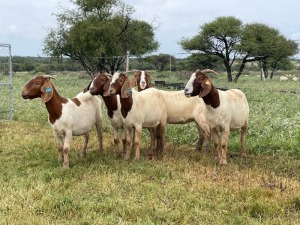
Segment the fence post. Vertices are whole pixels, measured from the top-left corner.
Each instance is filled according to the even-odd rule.
[[[129,70],[129,57],[130,51],[127,51],[126,58],[126,72],[130,71]]]

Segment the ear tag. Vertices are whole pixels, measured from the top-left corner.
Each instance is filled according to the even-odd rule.
[[[46,87],[45,92],[48,93],[52,91],[51,87]]]
[[[129,86],[126,90],[126,94],[129,95],[133,92],[132,91],[130,87]]]

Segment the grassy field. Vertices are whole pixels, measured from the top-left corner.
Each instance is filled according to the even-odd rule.
[[[142,158],[138,161],[125,161],[113,155],[113,140],[105,109],[103,108],[104,123],[103,125],[105,154],[98,155],[96,136],[93,130],[86,158],[80,157],[79,151],[83,141],[83,137],[75,137],[71,146],[70,161],[70,169],[63,169],[57,161],[56,143],[51,129],[47,121],[47,112],[41,100],[24,101],[20,96],[23,85],[33,76],[22,73],[14,75],[14,120],[9,122],[0,121],[0,224],[87,224],[235,224],[300,224],[300,88],[300,84],[292,81],[280,83],[278,78],[261,82],[256,75],[239,78],[238,83],[226,83],[226,76],[214,77],[213,82],[216,86],[241,89],[246,93],[250,106],[250,122],[246,145],[249,157],[244,159],[236,157],[228,158],[228,165],[222,167],[217,164],[212,155],[196,152],[194,148],[197,137],[197,130],[194,123],[183,125],[167,125],[167,154],[162,160],[149,161],[146,154],[149,138],[146,130],[143,135],[142,148]],[[72,98],[88,84],[89,79],[79,79],[77,74],[59,74],[54,84],[61,95]],[[232,133],[229,140],[228,152],[233,153],[239,151],[239,133]]]

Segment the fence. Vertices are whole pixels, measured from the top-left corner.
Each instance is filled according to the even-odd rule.
[[[12,64],[11,49],[11,45],[9,44],[4,44],[0,43],[0,120],[12,120],[13,116],[13,97],[12,78]]]

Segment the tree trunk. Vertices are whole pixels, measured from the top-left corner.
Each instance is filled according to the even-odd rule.
[[[232,82],[232,78],[231,67],[228,62],[224,61],[224,63],[227,73],[228,82]]]
[[[265,81],[265,73],[263,68],[261,68],[261,80],[264,81]]]
[[[247,62],[247,57],[248,56],[244,57],[239,68],[239,70],[234,79],[235,84],[242,73],[245,66]]]

